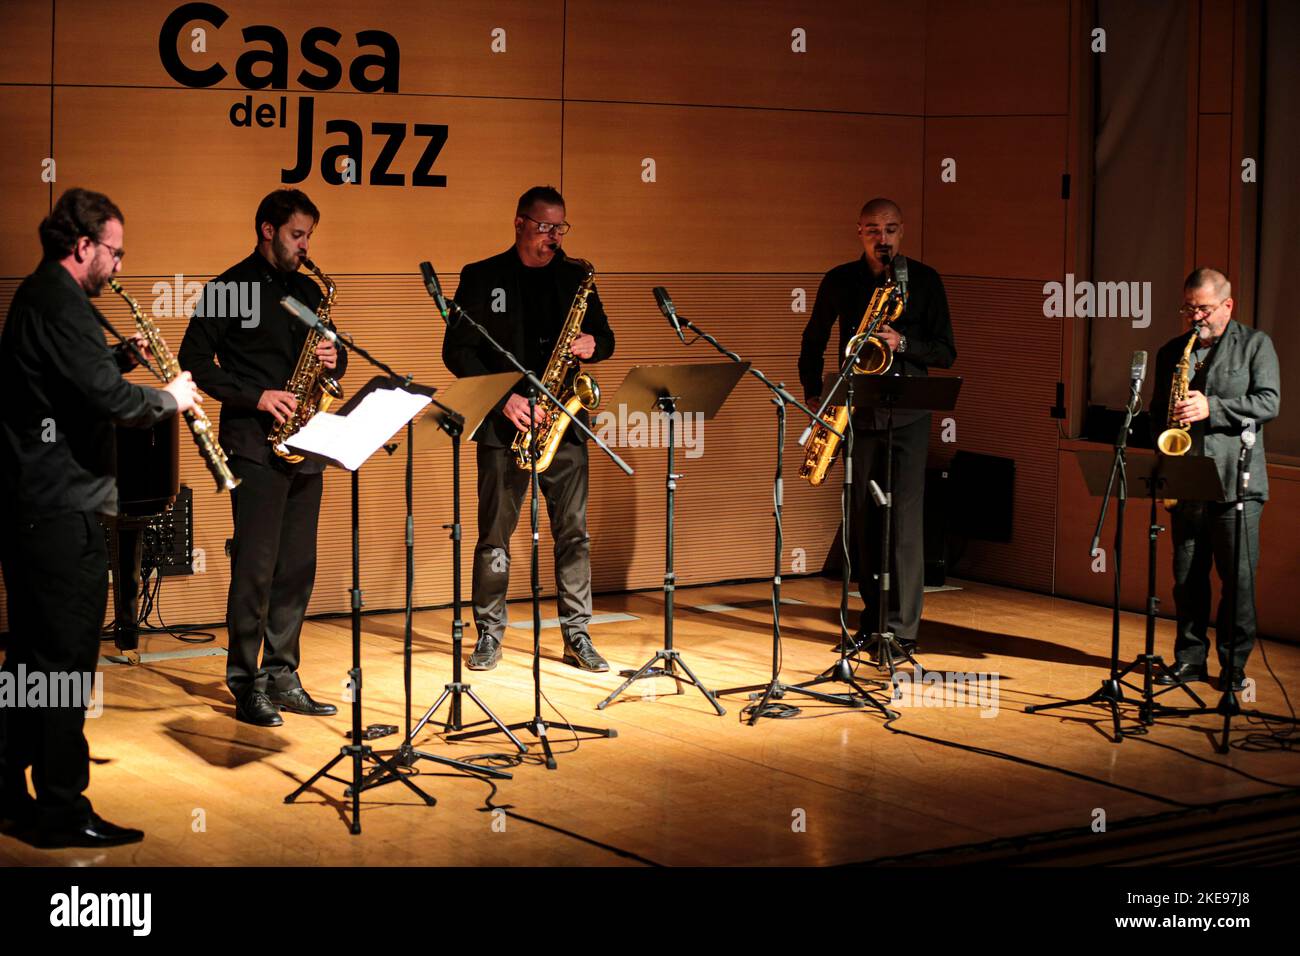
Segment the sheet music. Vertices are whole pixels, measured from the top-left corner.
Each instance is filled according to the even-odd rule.
[[[285,442],[292,450],[309,452],[329,459],[350,470],[355,470],[394,434],[432,401],[429,396],[398,389],[377,389],[369,393],[347,416],[323,412],[312,417],[307,425]]]

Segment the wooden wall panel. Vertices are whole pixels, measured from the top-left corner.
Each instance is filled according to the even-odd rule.
[[[921,121],[912,118],[606,104],[570,103],[565,110],[565,192],[575,224],[573,246],[600,250],[599,261],[612,271],[723,272],[819,271],[854,255],[855,225],[860,204],[875,194],[895,197],[921,235]],[[642,160],[654,158],[656,182],[642,182]]]
[[[956,442],[943,443],[939,427],[933,430],[930,445],[932,463],[946,464],[958,449],[1016,460],[1012,537],[1009,543],[970,541],[956,574],[1051,592],[1056,533],[1057,421],[1049,417],[1060,364],[1060,323],[1043,318],[1041,286],[1033,282],[944,276],[952,316],[957,357],[954,369],[933,374],[960,375],[964,381],[955,412],[935,414],[936,421],[951,416],[955,422]]]
[[[53,0],[7,0],[4,6],[4,28],[0,33],[0,84],[49,84],[51,75],[53,15]]]
[[[599,0],[569,0],[565,52],[565,95],[571,100],[748,106],[768,108],[836,110],[896,114],[921,114],[925,65],[925,0],[891,3],[880,0],[835,0],[815,4],[770,0],[738,7],[728,4],[613,4]],[[804,29],[806,52],[793,52],[792,30]]]
[[[1203,115],[1199,116],[1195,222],[1195,260],[1197,264],[1207,264],[1226,271],[1232,236],[1229,230],[1229,212],[1230,184],[1234,169],[1229,153],[1230,141],[1230,117],[1226,115]]]
[[[252,220],[259,199],[280,185],[280,169],[295,164],[294,130],[233,129],[228,123],[229,95],[218,91],[96,89],[61,86],[56,93],[55,139],[61,182],[79,182],[110,194],[128,218],[128,268],[139,274],[216,274],[249,253],[254,235]],[[314,97],[318,140],[326,117],[345,115],[368,124],[372,121],[447,123],[453,131],[434,168],[447,176],[448,188],[405,188],[368,185],[364,173],[385,137],[368,137],[359,184],[328,186],[315,174],[301,185],[321,208],[322,220],[313,239],[312,255],[327,272],[380,273],[413,272],[419,260],[431,257],[436,263],[469,261],[500,251],[512,242],[511,222],[517,196],[535,182],[559,179],[558,103],[505,99],[482,102],[457,98],[363,98],[334,94]],[[424,145],[404,143],[393,168],[410,172]],[[512,136],[537,144],[525,152],[498,148]],[[106,136],[110,117],[115,135]]]
[[[926,113],[930,116],[1065,114],[1067,109],[1069,65],[1076,52],[1069,49],[1069,6],[1066,0],[1007,0],[997,3],[971,3],[966,0],[931,0],[926,10]]]
[[[1066,204],[1062,197],[1062,175],[1066,170],[1066,121],[1064,117],[985,117],[977,118],[927,119],[925,151],[926,193],[925,249],[928,263],[945,274],[1026,279],[1061,279],[1064,260],[1064,221]],[[956,182],[940,182],[941,163],[948,158],[956,160]]]
[[[49,210],[51,184],[42,181],[43,162],[50,154],[50,87],[28,86],[0,86],[0,128],[5,131],[6,172],[5,199],[0,205],[0,276],[22,276],[33,270],[42,256],[36,229]],[[68,182],[60,165],[56,170],[61,182]]]
[[[198,71],[219,63],[228,73],[215,89],[243,91],[235,76],[235,62],[245,50],[267,50],[262,41],[245,42],[240,31],[254,24],[272,24],[287,38],[289,91],[312,93],[296,81],[300,71],[322,72],[306,62],[299,48],[302,35],[311,27],[326,26],[343,35],[336,47],[323,46],[342,62],[342,81],[335,91],[353,93],[348,68],[358,52],[357,31],[378,30],[393,34],[400,48],[399,93],[540,98],[560,96],[563,31],[563,0],[503,0],[489,4],[457,2],[453,0],[391,0],[382,4],[296,3],[289,0],[223,0],[217,5],[230,16],[220,28],[194,20],[183,27],[179,45],[184,64]],[[59,0],[56,79],[62,84],[182,87],[161,65],[158,51],[162,24],[182,0],[132,0],[132,16],[124,23],[120,7],[87,0]],[[505,52],[492,53],[492,29],[505,29]],[[195,53],[190,30],[206,30],[205,51]],[[376,54],[374,46],[359,50]]]

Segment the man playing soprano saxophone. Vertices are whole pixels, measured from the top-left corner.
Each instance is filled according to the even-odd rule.
[[[313,701],[298,679],[300,630],[314,584],[323,464],[307,460],[293,465],[275,454],[267,439],[274,425],[285,421],[297,407],[293,393],[284,390],[301,353],[308,330],[279,307],[279,300],[288,294],[315,310],[324,296],[314,281],[299,272],[320,214],[316,206],[299,190],[279,189],[266,196],[256,209],[256,250],[211,282],[187,329],[177,358],[203,390],[222,402],[219,439],[241,484],[231,495],[234,528],[227,610],[228,633],[227,684],[236,701],[236,719],[263,727],[283,724],[279,709],[312,716],[336,714],[337,706]],[[323,366],[342,376],[347,357],[324,339],[315,350]],[[238,292],[241,301],[254,303],[251,317],[238,308],[212,308],[213,303],[229,304],[232,295],[207,295],[210,289]]]
[[[1242,565],[1233,569],[1239,452],[1245,420],[1253,419],[1258,426],[1277,417],[1280,403],[1279,363],[1269,335],[1231,320],[1234,304],[1228,279],[1216,269],[1198,268],[1186,278],[1181,313],[1188,329],[1164,345],[1157,354],[1152,405],[1152,430],[1157,435],[1168,426],[1190,423],[1191,453],[1214,458],[1224,487],[1224,498],[1216,502],[1179,502],[1172,515],[1177,632],[1173,673],[1184,681],[1206,681],[1211,600],[1209,573],[1214,564],[1223,585],[1215,630],[1222,682],[1232,678],[1234,689],[1244,689],[1245,664],[1254,645],[1256,630],[1254,579],[1258,560],[1260,516],[1269,491],[1262,430],[1258,431],[1249,469],[1250,481],[1244,495]],[[1172,408],[1172,423],[1165,420],[1176,366],[1193,331],[1199,336],[1191,354],[1187,397]],[[1226,619],[1236,590],[1236,621]],[[1234,627],[1236,631],[1236,655],[1229,659]],[[1156,681],[1165,685],[1174,681],[1162,674]]]

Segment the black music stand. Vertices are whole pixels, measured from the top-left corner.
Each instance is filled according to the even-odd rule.
[[[461,618],[462,598],[460,490],[460,441],[466,431],[472,436],[484,419],[521,377],[516,372],[460,378],[439,394],[436,404],[416,424],[407,428],[407,476],[408,510],[406,536],[408,559],[408,581],[404,644],[405,738],[397,750],[387,753],[399,766],[412,767],[419,758],[450,766],[460,771],[503,779],[513,778],[507,772],[435,755],[416,749],[412,742],[445,700],[450,699],[448,720],[443,723],[444,730],[461,730],[461,694],[468,696],[488,719],[505,731],[522,754],[527,750],[462,679],[462,651],[464,623]],[[452,495],[453,523],[442,527],[449,529],[453,555],[453,612],[452,643],[453,671],[452,680],[413,728],[411,723],[412,615],[411,576],[414,529],[410,511],[410,476],[414,449],[418,439],[421,449],[436,449],[445,444],[451,444],[453,469]],[[393,782],[394,778],[377,767],[367,779],[364,789]]]
[[[362,722],[361,611],[363,596],[360,584],[359,514],[359,468],[374,452],[379,450],[390,437],[431,401],[432,390],[395,377],[376,376],[352,396],[337,413],[319,413],[286,442],[294,452],[351,471],[351,539],[352,585],[350,589],[352,666],[349,671],[352,725],[350,742],[283,801],[290,804],[323,777],[344,784],[353,804],[351,834],[361,833],[360,795],[364,787],[362,766],[368,762],[396,778],[430,806],[437,802],[406,777],[395,764],[363,742]],[[343,759],[352,759],[352,782],[329,773]],[[389,396],[384,393],[402,393],[387,407],[383,407]],[[366,353],[349,343],[353,351],[374,362]]]
[[[445,686],[443,692],[420,719],[412,733],[417,735],[445,700],[449,702],[448,720],[440,722],[445,731],[462,729],[461,695],[468,696],[486,717],[504,731],[521,753],[528,749],[502,723],[462,679],[462,659],[464,623],[461,617],[462,602],[460,484],[460,449],[462,433],[467,431],[471,438],[484,419],[518,382],[521,376],[516,371],[458,379],[440,395],[443,403],[460,411],[464,425],[458,428],[453,422],[448,428],[447,416],[432,412],[416,424],[416,435],[424,440],[426,447],[436,447],[444,442],[451,443],[453,454],[453,523],[442,527],[449,529],[453,548],[453,681]]]
[[[1094,550],[1105,518],[1105,502],[1118,479],[1115,540],[1113,560],[1112,635],[1109,675],[1095,692],[1083,698],[1026,706],[1025,713],[1036,713],[1083,704],[1099,704],[1109,709],[1113,730],[1112,742],[1120,744],[1125,736],[1145,735],[1154,718],[1155,698],[1175,689],[1183,689],[1203,710],[1204,704],[1186,683],[1175,677],[1161,656],[1154,653],[1155,618],[1159,601],[1156,595],[1157,535],[1165,529],[1157,521],[1157,500],[1168,497],[1183,500],[1219,500],[1224,492],[1213,460],[1200,456],[1166,456],[1158,454],[1129,459],[1124,444],[1119,457],[1106,452],[1085,452],[1076,456],[1090,495],[1103,498],[1103,507],[1093,545]],[[1130,477],[1143,485],[1151,504],[1148,537],[1148,568],[1144,651],[1121,670],[1119,659],[1123,534]],[[1120,723],[1120,706],[1126,704],[1138,704],[1138,726],[1125,730]],[[1153,692],[1154,671],[1175,679],[1164,691]],[[1141,668],[1142,687],[1135,687],[1124,679]],[[1124,695],[1125,686],[1139,695],[1136,699]]]
[[[882,510],[879,571],[877,575],[877,628],[863,643],[851,641],[847,632],[847,610],[851,557],[845,553],[841,584],[841,609],[842,633],[837,662],[812,680],[797,686],[810,687],[831,682],[845,683],[880,709],[885,710],[864,691],[853,675],[850,662],[865,645],[880,666],[889,670],[891,682],[896,669],[896,662],[905,659],[916,663],[915,658],[898,643],[897,636],[888,629],[889,599],[891,591],[893,457],[894,409],[945,411],[954,409],[963,379],[953,376],[919,376],[854,374],[844,383],[842,398],[832,398],[835,404],[850,403],[856,410],[883,408],[886,412],[885,487],[871,497]],[[852,442],[856,437],[849,428],[844,449],[843,512],[848,522],[852,515]],[[866,568],[859,568],[860,588],[867,586]],[[855,480],[870,481],[869,476],[863,475]]]
[[[625,681],[596,706],[603,710],[636,680],[664,676],[675,680],[680,695],[683,680],[696,686],[720,716],[726,713],[714,694],[702,684],[673,646],[673,603],[676,581],[674,566],[674,517],[676,482],[682,475],[674,472],[675,415],[702,414],[705,421],[714,418],[729,394],[749,367],[749,362],[719,362],[690,365],[646,365],[633,367],[609,406],[643,412],[653,417],[661,413],[667,416],[665,553],[664,598],[664,646],[639,668],[620,672]],[[676,671],[679,666],[686,677]]]

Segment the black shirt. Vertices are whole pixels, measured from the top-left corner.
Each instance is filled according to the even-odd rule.
[[[114,424],[148,427],[178,411],[171,394],[125,381],[121,373],[126,366],[106,344],[98,312],[83,289],[59,262],[46,259],[19,287],[10,306],[0,342],[0,484],[10,519],[27,520],[72,511],[117,513]]]
[[[534,269],[525,267],[513,246],[500,254],[463,267],[455,300],[502,345],[541,378],[583,275],[583,269],[571,260],[555,258],[547,267]],[[514,368],[466,322],[453,323],[443,342],[443,360],[448,369],[458,377],[509,371]],[[598,292],[594,289],[588,298],[582,331],[595,337],[594,356],[581,362],[584,367],[607,359],[614,353],[614,336]],[[495,446],[510,446],[519,430],[500,412],[504,399],[476,432],[474,439]],[[564,441],[586,440],[578,429],[566,429]],[[528,392],[523,382],[514,389],[519,395]],[[538,282],[541,291],[529,294],[528,287]],[[550,300],[540,306],[543,296]]]
[[[201,389],[221,402],[220,441],[227,454],[266,464],[280,463],[266,439],[275,425],[273,416],[256,408],[263,391],[284,389],[298,362],[309,329],[280,306],[280,299],[289,294],[315,312],[324,296],[316,282],[305,273],[277,270],[256,250],[248,257],[205,285],[204,296],[189,323],[177,357],[181,367],[190,371]],[[203,305],[232,302],[228,295],[208,295],[217,283],[231,283],[252,316],[247,318],[236,307],[214,308]],[[296,466],[306,474],[321,471],[325,465],[309,459]],[[340,379],[347,366],[346,349],[339,349],[338,366],[331,374]]]
[[[857,260],[837,266],[826,273],[818,290],[812,314],[804,330],[799,361],[800,380],[806,396],[821,395],[825,367],[824,356],[832,328],[839,322],[839,356],[858,329],[874,290],[886,282],[886,275],[873,276],[864,255]],[[949,368],[955,362],[956,354],[950,315],[942,280],[935,270],[917,260],[909,258],[908,300],[902,314],[892,327],[907,339],[905,352],[894,354],[889,374],[928,375],[928,367]],[[885,428],[884,414],[864,412],[854,418],[859,427]],[[925,413],[898,409],[894,416],[895,427],[919,420]]]

